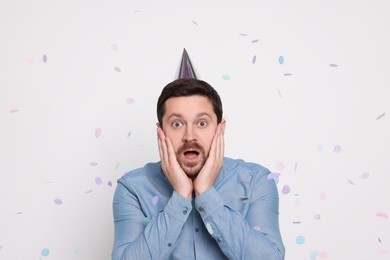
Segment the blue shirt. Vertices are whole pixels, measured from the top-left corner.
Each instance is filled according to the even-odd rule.
[[[224,158],[224,165],[213,186],[199,196],[193,195],[192,202],[175,192],[161,170],[161,163],[150,163],[139,169],[131,171],[119,179],[113,201],[113,209],[115,229],[115,237],[112,255],[112,260],[127,259],[186,259],[246,259],[250,260],[259,259],[284,259],[285,250],[282,241],[279,228],[278,215],[279,200],[276,185],[273,179],[268,179],[269,170],[259,165],[229,158]]]

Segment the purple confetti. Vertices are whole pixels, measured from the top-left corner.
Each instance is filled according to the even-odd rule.
[[[256,40],[252,40],[251,43],[255,43],[259,41],[259,39],[254,39]]]
[[[98,185],[101,185],[103,181],[100,177],[96,177],[95,179],[95,183]]]
[[[256,62],[256,55],[254,55],[252,59],[252,64],[255,64]]]
[[[338,67],[338,65],[336,64],[329,64],[330,67]]]
[[[62,205],[63,201],[62,203],[62,200],[57,198],[57,199],[54,200],[54,203],[58,205]]]
[[[273,173],[270,173],[267,177],[268,180],[275,179],[279,178],[280,174],[275,172],[271,172]]]
[[[42,60],[43,58],[43,62],[46,63],[47,61],[47,56],[48,55],[44,54]]]
[[[340,153],[342,151],[342,147],[339,145],[335,145],[334,150],[335,153]]]
[[[19,109],[14,109],[10,110],[10,113],[14,113],[19,112]]]
[[[157,205],[158,201],[159,201],[159,197],[157,195],[153,197],[152,200],[153,205]]]
[[[114,70],[118,72],[121,72],[121,69],[118,67],[114,67]]]
[[[282,193],[285,194],[291,193],[290,192],[291,190],[289,186],[288,185],[284,185],[283,190],[282,188]]]
[[[112,184],[110,180],[107,184],[108,186],[112,187]]]

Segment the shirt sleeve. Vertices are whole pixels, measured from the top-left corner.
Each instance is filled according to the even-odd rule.
[[[195,199],[195,206],[199,212],[206,227],[211,236],[216,240],[224,254],[230,259],[284,259],[285,251],[280,234],[278,216],[279,199],[275,181],[267,179],[267,175],[255,174],[259,176],[253,184],[252,194],[248,203],[250,203],[248,211],[246,215],[242,216],[240,212],[227,206],[217,190],[213,187],[203,193]]]
[[[149,220],[143,212],[137,196],[133,193],[121,183],[119,182],[114,195],[113,204],[114,226],[115,233],[113,250],[112,255],[112,260],[145,259],[168,259],[174,248],[183,226],[187,219],[192,208],[191,202],[178,194],[174,192],[162,211],[159,212]]]

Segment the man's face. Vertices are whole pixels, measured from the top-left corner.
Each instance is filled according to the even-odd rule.
[[[172,142],[178,162],[188,177],[193,178],[200,172],[208,156],[213,138],[215,134],[218,123],[216,114],[214,112],[212,104],[208,98],[201,96],[195,95],[184,97],[173,97],[168,99],[165,103],[165,112],[162,119],[164,133]]]

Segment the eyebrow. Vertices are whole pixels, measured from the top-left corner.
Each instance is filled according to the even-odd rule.
[[[211,115],[206,112],[202,112],[200,113],[199,113],[195,116],[198,118],[204,116],[206,116],[210,118],[211,119],[212,119]],[[183,118],[183,115],[178,113],[173,113],[166,119],[168,120],[173,117]]]

